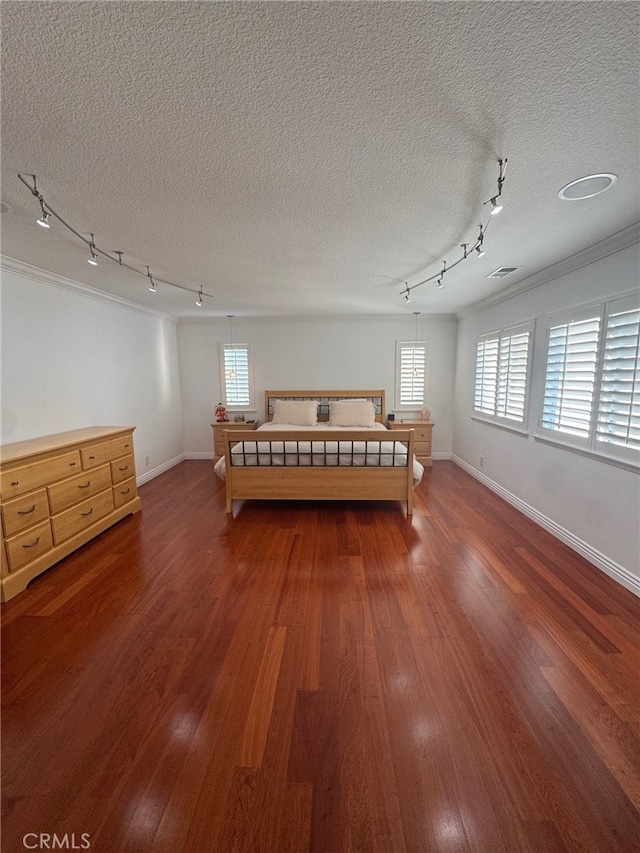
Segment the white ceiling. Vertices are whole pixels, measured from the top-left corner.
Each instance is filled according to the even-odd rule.
[[[1,217],[3,254],[175,316],[443,313],[457,312],[638,221],[639,215],[639,6],[638,2],[9,2],[2,2],[2,200],[14,209]],[[56,213],[106,251],[122,250],[125,263],[207,295],[200,310],[192,293],[162,285],[150,294],[146,279],[103,259],[97,269],[87,265],[88,247],[57,223],[47,232],[35,225],[39,205],[16,173],[37,174],[38,188]],[[411,305],[399,298],[405,281],[412,286],[460,258],[460,243],[474,244],[497,186],[498,160],[506,157],[505,210],[490,222],[484,259],[469,258],[446,275],[443,290],[430,282],[412,291]],[[563,184],[595,172],[614,172],[619,180],[604,195],[565,203],[556,196]],[[504,280],[485,278],[498,266],[520,267]]]

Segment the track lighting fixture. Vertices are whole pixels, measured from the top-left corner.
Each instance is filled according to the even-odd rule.
[[[94,235],[91,233],[91,238],[90,247],[91,255],[89,259],[88,258],[88,263],[94,266],[98,266],[98,260],[95,251]]]
[[[484,203],[492,205],[489,218],[485,225],[480,224],[480,232],[476,242],[469,248],[469,243],[461,243],[460,246],[463,250],[463,255],[454,262],[447,268],[446,259],[441,271],[411,286],[405,281],[405,289],[399,294],[407,302],[411,302],[411,291],[431,281],[436,281],[437,288],[444,288],[443,275],[473,254],[479,258],[483,257],[485,253],[484,244],[484,236],[492,217],[501,211],[503,206],[501,196],[505,178],[507,159],[497,161],[499,165],[498,187],[497,193]]]
[[[123,262],[123,252],[118,250],[108,251],[97,247],[92,233],[90,240],[66,221],[54,210],[50,204],[46,203],[43,196],[37,188],[36,175],[32,174],[25,176],[18,172],[19,179],[39,201],[41,209],[41,218],[37,220],[37,224],[44,228],[50,228],[49,219],[52,217],[70,231],[89,248],[90,252],[88,263],[94,266],[98,265],[98,253],[104,257],[133,272],[146,277],[149,281],[149,290],[154,293],[157,289],[157,284],[150,274],[148,265],[146,273],[131,265]],[[204,294],[201,286],[199,291],[174,282],[158,279],[159,283],[193,293],[198,293],[199,305],[201,305]]]
[[[200,288],[197,301],[196,300],[196,304],[198,307],[202,307],[203,303],[203,295],[202,288]]]
[[[48,221],[50,216],[49,212],[45,210],[44,201],[40,198],[41,210],[41,217],[37,220],[37,224],[43,228],[48,229],[51,227]]]

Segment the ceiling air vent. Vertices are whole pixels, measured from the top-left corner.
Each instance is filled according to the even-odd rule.
[[[516,271],[520,267],[501,267],[486,276],[490,279],[495,278],[500,279]]]

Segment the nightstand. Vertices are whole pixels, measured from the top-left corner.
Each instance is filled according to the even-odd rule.
[[[395,420],[387,422],[387,425],[390,430],[413,429],[415,434],[414,437],[414,448],[415,456],[422,465],[426,467],[432,466],[432,431],[435,423],[410,420],[401,421]]]
[[[259,424],[258,421],[247,422],[226,421],[228,422],[218,422],[211,424],[213,431],[214,465],[220,457],[224,455],[224,445],[223,432],[229,430],[256,430]]]

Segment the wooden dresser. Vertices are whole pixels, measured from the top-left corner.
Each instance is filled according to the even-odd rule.
[[[388,428],[392,430],[414,429],[414,448],[415,456],[424,466],[428,467],[432,466],[432,431],[435,423],[429,422],[406,420],[403,421],[396,420],[387,422]]]
[[[214,465],[220,457],[224,455],[224,447],[223,432],[227,430],[255,430],[259,425],[257,421],[249,422],[238,422],[229,421],[225,422],[218,422],[211,424],[213,431]]]
[[[2,601],[6,601],[25,589],[30,580],[127,515],[140,510],[140,499],[137,494],[133,445],[133,427],[91,427],[0,446],[0,494],[3,541],[1,556],[1,579]]]

